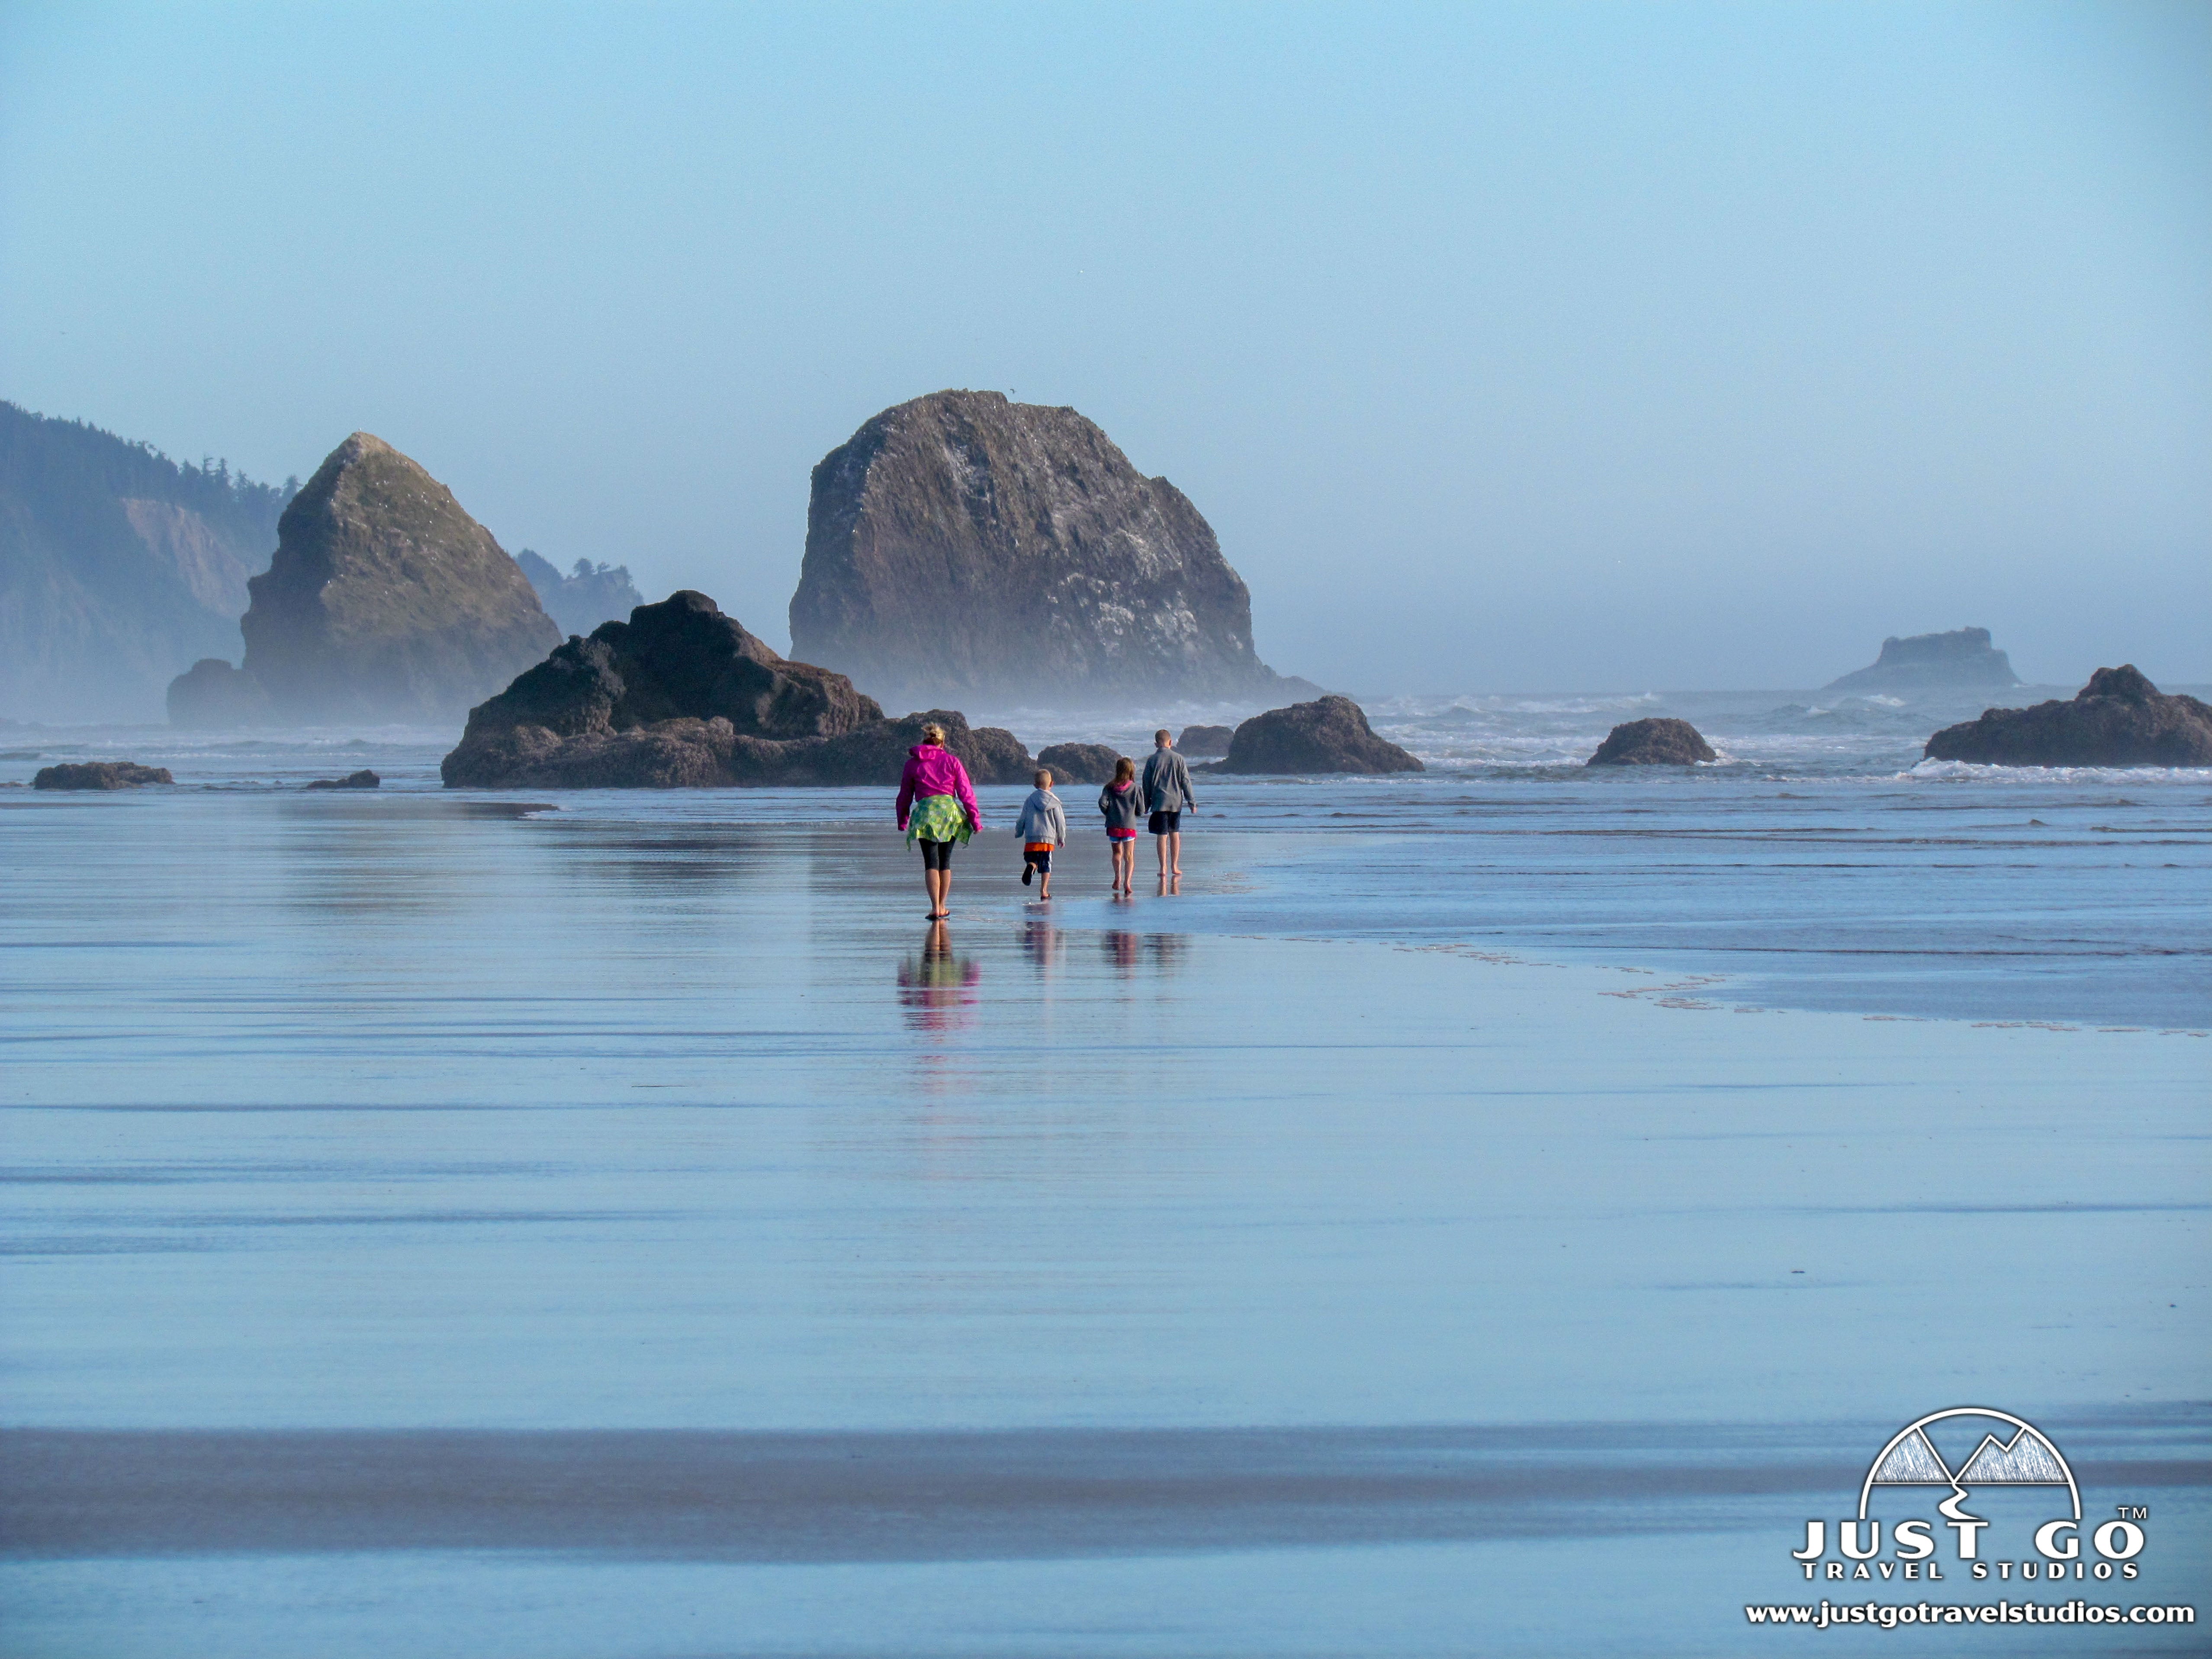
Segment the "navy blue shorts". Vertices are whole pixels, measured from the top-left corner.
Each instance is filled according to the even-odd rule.
[[[1150,814],[1148,825],[1149,832],[1155,836],[1179,833],[1181,811],[1155,811]]]
[[[1051,868],[1052,849],[1033,850],[1025,848],[1023,854],[1024,865],[1042,873],[1048,873]]]

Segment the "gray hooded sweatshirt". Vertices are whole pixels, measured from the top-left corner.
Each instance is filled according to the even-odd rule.
[[[1063,846],[1067,839],[1067,828],[1062,805],[1056,794],[1045,788],[1034,789],[1024,805],[1015,830],[1017,842],[1024,843],[1049,843],[1054,846]]]

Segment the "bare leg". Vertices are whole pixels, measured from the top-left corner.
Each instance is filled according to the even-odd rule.
[[[950,868],[937,871],[938,891],[936,908],[940,914],[949,912],[949,900],[951,880]]]
[[[941,907],[939,901],[937,878],[938,872],[925,860],[924,872],[926,891],[929,900],[930,915],[933,918]]]
[[[1169,872],[1169,860],[1168,836],[1164,835],[1157,835],[1153,837],[1158,859],[1158,873],[1164,878]]]
[[[1179,831],[1173,831],[1164,839],[1168,844],[1167,851],[1172,865],[1172,874],[1178,878],[1182,874],[1180,864],[1180,851],[1181,836]]]

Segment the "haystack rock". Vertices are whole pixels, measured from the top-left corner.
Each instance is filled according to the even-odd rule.
[[[957,711],[929,711],[892,720],[843,675],[781,657],[702,593],[681,590],[664,602],[635,608],[629,621],[602,623],[589,638],[571,639],[471,714],[461,744],[441,763],[442,780],[452,787],[701,787],[742,785],[896,784],[907,751],[931,720],[947,728],[947,746],[962,757],[977,783],[1026,781],[1031,762],[1013,734],[994,728],[971,729]]]
[[[1103,785],[1113,781],[1119,756],[1112,746],[1100,744],[1072,742],[1051,745],[1041,750],[1036,757],[1037,765],[1053,770],[1055,786],[1063,783],[1077,785]]]
[[[2019,684],[2005,652],[1992,647],[1990,631],[1983,628],[1965,628],[1948,632],[1884,640],[1876,663],[1839,678],[1823,688],[1826,691],[1865,694],[1980,688],[2005,689]]]
[[[251,603],[240,624],[246,641],[243,673],[267,700],[267,719],[278,721],[450,720],[558,645],[561,635],[518,565],[426,470],[378,438],[357,431],[335,451],[283,513],[271,568],[250,580]],[[171,717],[178,724],[222,724],[248,694],[202,662],[171,686]]]
[[[902,702],[980,696],[1024,705],[1085,706],[1111,696],[1258,698],[1316,688],[1275,675],[1254,653],[1249,592],[1198,509],[1166,479],[1144,477],[1098,427],[1071,408],[1012,404],[1000,393],[945,390],[878,414],[814,468],[803,572],[788,613],[794,653],[846,672],[878,694]]]
[[[1679,719],[1657,716],[1616,725],[1584,765],[1589,766],[1632,765],[1689,765],[1717,760],[1717,754],[1692,724]]]
[[[1176,741],[1176,746],[1189,758],[1215,758],[1226,756],[1234,735],[1234,728],[1227,726],[1191,725],[1186,726]]]
[[[1231,773],[1290,775],[1414,773],[1425,769],[1419,758],[1374,734],[1364,713],[1350,698],[1329,694],[1319,699],[1264,713],[1242,723],[1236,730],[1221,769]]]
[[[2163,694],[2132,665],[2096,670],[2083,690],[2070,700],[2050,700],[2027,708],[1989,708],[1976,720],[1947,727],[1933,734],[1924,747],[1925,757],[2002,765],[2212,767],[2212,707],[2191,696]]]

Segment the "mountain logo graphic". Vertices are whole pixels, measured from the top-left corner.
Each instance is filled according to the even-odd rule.
[[[1942,1507],[1945,1514],[1959,1515],[1956,1506],[1973,1486],[2063,1486],[2069,1492],[2074,1521],[2080,1522],[2081,1511],[2078,1486],[2068,1463],[2053,1442],[2025,1419],[1993,1408],[1962,1407],[1931,1413],[1901,1429],[1874,1458],[1862,1486],[1858,1516],[1863,1521],[1876,1486],[1939,1486],[1950,1487],[1954,1495]],[[1926,1432],[1930,1425],[1968,1417],[2010,1426],[2010,1436],[2001,1439],[1997,1431],[1985,1431],[1978,1445],[1954,1473]]]

